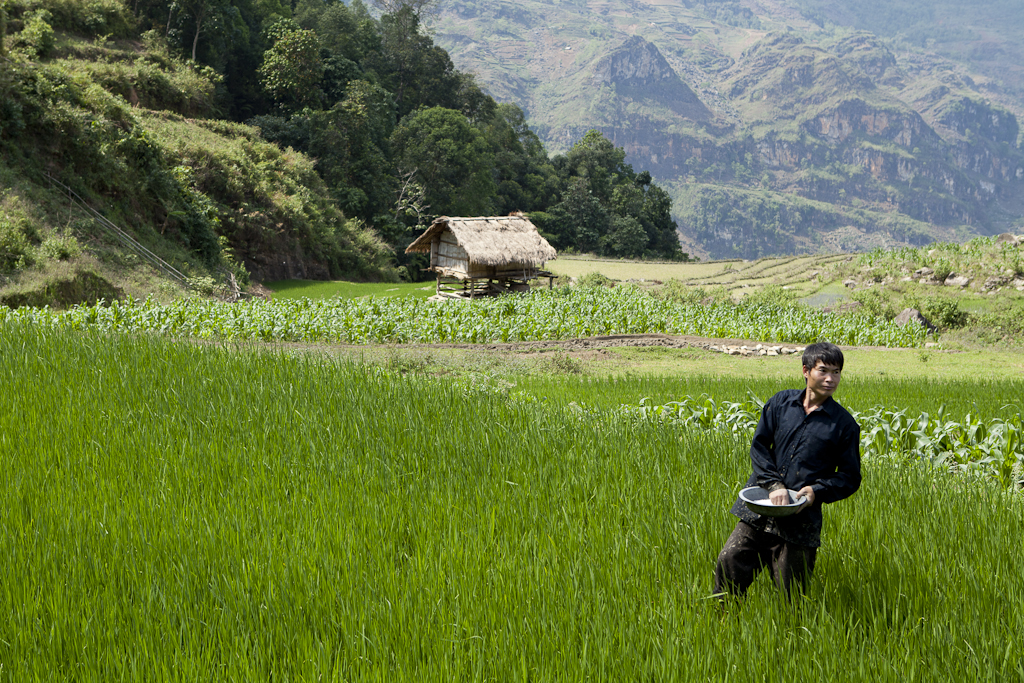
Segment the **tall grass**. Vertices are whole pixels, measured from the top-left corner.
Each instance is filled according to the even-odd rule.
[[[561,410],[317,358],[243,349],[199,348],[155,338],[78,334],[7,325],[0,327],[0,465],[0,544],[5,570],[0,586],[0,674],[10,680],[781,680],[811,676],[826,680],[1018,680],[1024,676],[1020,641],[1024,584],[1018,563],[1024,503],[1014,495],[918,467],[868,466],[861,493],[827,510],[825,543],[808,597],[787,607],[764,580],[744,603],[720,611],[709,598],[712,563],[733,522],[726,511],[749,467],[745,451],[729,438],[625,420],[580,420]]]

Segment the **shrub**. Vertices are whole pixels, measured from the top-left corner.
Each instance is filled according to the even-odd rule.
[[[26,13],[23,30],[15,37],[14,44],[41,58],[48,56],[55,44],[54,30],[48,21],[52,18],[50,12],[44,9]]]
[[[79,244],[75,237],[69,235],[67,236],[53,236],[43,241],[40,248],[41,252],[48,257],[54,260],[65,261],[78,256],[81,254],[81,249]]]
[[[688,304],[698,304],[706,298],[706,292],[703,288],[699,287],[688,286],[676,279],[672,278],[665,282],[662,287],[654,292],[655,296],[675,303]]]
[[[780,307],[790,307],[796,305],[796,296],[794,292],[784,289],[778,285],[770,284],[756,290],[744,298],[741,303],[750,306],[766,305]]]
[[[212,277],[206,276],[187,277],[187,282],[189,287],[202,296],[208,296],[212,295],[217,283]]]
[[[708,289],[701,287],[689,286],[676,279],[670,279],[659,289],[651,293],[656,297],[675,303],[689,305],[733,304],[733,300],[728,290],[722,285],[715,286]]]
[[[24,268],[34,263],[34,243],[38,243],[38,232],[34,226],[26,220],[11,221],[0,219],[0,272],[10,272]]]
[[[553,371],[557,373],[570,374],[580,374],[583,369],[581,360],[570,356],[563,351],[559,351],[554,354],[550,361],[550,365]]]
[[[962,327],[967,324],[968,318],[967,312],[963,310],[956,299],[927,299],[917,307],[928,321],[937,326],[949,329]]]
[[[615,281],[600,273],[596,272],[592,272],[581,277],[577,282],[577,287],[614,287]]]
[[[940,282],[945,280],[949,276],[952,271],[952,265],[949,260],[942,258],[935,263],[933,268],[934,272],[932,277]]]
[[[901,301],[897,300],[892,292],[879,288],[874,288],[856,291],[851,294],[852,299],[862,304],[865,310],[872,315],[892,320],[904,307]]]
[[[25,3],[28,8],[46,11],[49,17],[45,20],[55,28],[81,35],[95,36],[110,35],[116,37],[126,37],[131,34],[135,21],[128,6],[118,0],[29,0]]]

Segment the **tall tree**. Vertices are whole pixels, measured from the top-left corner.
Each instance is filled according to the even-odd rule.
[[[209,38],[224,33],[226,26],[232,23],[238,17],[238,10],[227,0],[174,0],[170,7],[168,17],[168,28],[170,28],[173,14],[177,14],[178,26],[183,38],[188,41],[192,61],[196,61],[201,37],[205,35]]]
[[[671,216],[672,200],[666,191],[653,183],[645,191],[644,202],[640,215],[641,221],[649,237],[649,248],[655,253],[671,259],[685,258],[679,242],[678,226]]]
[[[434,44],[430,37],[422,33],[418,16],[410,6],[403,6],[398,12],[381,16],[380,23],[381,48],[379,52],[368,55],[365,64],[366,68],[376,72],[383,84],[394,93],[400,119],[421,106],[440,106],[451,109],[461,109],[459,94],[463,83],[447,52]]]
[[[671,199],[665,191],[654,185],[648,172],[635,173],[630,165],[625,163],[625,152],[594,129],[575,144],[566,156],[556,159],[555,163],[565,184],[562,200],[547,213],[538,217],[544,228],[558,242],[557,246],[595,252],[606,256],[637,257],[646,255],[674,259],[683,257],[679,244],[676,224],[671,217]]]
[[[539,138],[527,125],[523,111],[514,104],[503,103],[496,105],[494,112],[483,128],[495,160],[494,174],[497,185],[496,214],[506,214],[516,211],[532,212],[542,210],[556,202],[559,190],[558,179]]]
[[[396,180],[389,172],[389,138],[395,123],[394,103],[390,93],[380,87],[358,79],[348,85],[346,97],[329,110],[311,114],[309,153],[317,159],[317,170],[327,183],[339,205],[346,214],[375,224],[379,222],[378,215],[384,212],[390,204]],[[395,236],[383,235],[394,246]]]
[[[625,150],[618,148],[598,131],[591,129],[570,150],[566,155],[565,171],[569,177],[581,177],[586,179],[592,194],[605,204],[610,201],[612,187],[622,180],[632,181],[634,174],[632,167],[625,163]]]
[[[496,189],[492,175],[493,157],[484,137],[460,112],[440,107],[435,107],[417,111],[401,120],[391,139],[396,163],[400,172],[412,172],[426,191],[426,198],[434,215],[474,216],[490,214],[493,210]]]
[[[435,16],[440,9],[440,0],[371,0],[372,4],[385,14],[394,14],[404,10],[408,10],[415,14],[420,20]]]
[[[380,51],[380,40],[376,22],[360,11],[361,7],[356,0],[351,7],[341,2],[326,2],[322,0],[300,0],[295,10],[295,19],[300,28],[315,31],[319,39],[324,72],[320,86],[324,92],[328,104],[344,99],[348,83],[363,78],[364,74],[360,65],[368,53]]]
[[[322,103],[323,93],[319,85],[324,73],[324,65],[321,58],[319,42],[315,32],[299,28],[291,21],[274,23],[266,32],[273,45],[265,52],[263,63],[258,70],[262,85],[273,98],[284,106],[314,107]]]
[[[607,210],[591,191],[586,178],[578,177],[570,180],[562,196],[562,201],[553,207],[550,212],[553,219],[547,228],[556,239],[555,247],[583,252],[595,252],[599,249],[601,238],[608,233],[611,219]]]
[[[7,15],[6,0],[0,0],[0,57],[4,57],[6,54],[6,43],[7,19]]]

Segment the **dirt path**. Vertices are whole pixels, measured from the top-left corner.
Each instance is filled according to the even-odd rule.
[[[519,354],[535,353],[550,350],[561,350],[568,353],[593,351],[600,349],[624,347],[654,347],[684,349],[688,348],[718,351],[724,346],[732,346],[753,348],[757,346],[782,346],[790,348],[804,348],[801,344],[774,342],[762,342],[751,340],[727,338],[711,338],[689,335],[645,334],[629,335],[612,335],[570,339],[529,341],[502,343],[421,343],[391,344],[383,343],[354,345],[338,344],[324,344],[308,345],[315,348],[356,349],[454,349],[480,351],[492,351]],[[301,344],[286,344],[291,348],[308,346]]]
[[[709,338],[687,335],[645,334],[635,335],[611,335],[572,339],[501,343],[469,344],[434,344],[422,345],[432,348],[452,348],[502,351],[516,353],[527,353],[550,349],[557,349],[567,351],[584,351],[602,348],[631,347],[698,348],[711,351],[713,346],[730,345],[743,345],[754,346],[760,342],[745,340]]]

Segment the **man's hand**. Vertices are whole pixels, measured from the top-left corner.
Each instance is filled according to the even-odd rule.
[[[791,503],[789,491],[785,488],[780,488],[769,493],[769,499],[772,505],[778,506],[783,505],[787,505]]]
[[[811,486],[805,486],[797,492],[796,497],[798,499],[802,497],[806,497],[806,502],[801,507],[801,511],[814,503],[815,497],[815,492]]]

